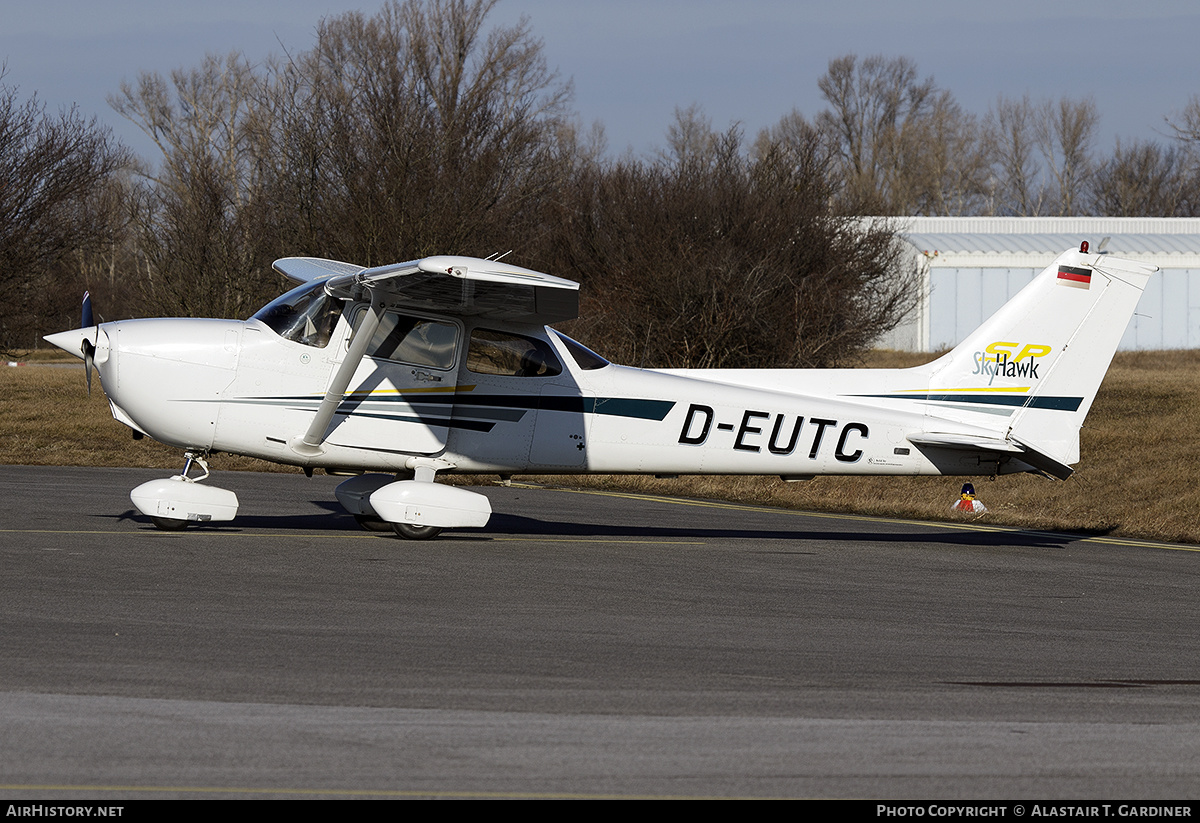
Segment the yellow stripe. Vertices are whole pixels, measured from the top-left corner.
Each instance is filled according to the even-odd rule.
[[[985,387],[963,388],[940,388],[896,390],[896,393],[925,393],[929,394],[938,393],[956,392],[960,393],[967,392],[989,392],[1012,393],[1022,393],[1030,391],[1031,387]]]
[[[349,392],[347,396],[356,397],[366,397],[378,395],[403,395],[417,393],[435,393],[468,392],[474,390],[475,385],[441,387],[408,388],[402,389],[380,389],[363,392],[359,391]],[[323,395],[312,395],[316,397],[323,397]]]

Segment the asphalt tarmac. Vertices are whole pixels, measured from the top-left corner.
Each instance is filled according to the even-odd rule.
[[[158,532],[130,506],[128,490],[163,471],[2,466],[0,475],[0,795],[6,798],[325,797],[745,797],[1186,799],[1200,796],[1200,688],[1197,547],[988,528],[809,514],[742,505],[527,487],[481,486],[496,511],[489,526],[418,543],[361,531],[334,501],[335,478],[220,472],[208,481],[236,491],[242,503],[238,520],[177,533]]]

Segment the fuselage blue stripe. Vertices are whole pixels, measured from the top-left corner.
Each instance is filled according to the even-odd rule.
[[[923,393],[854,395],[857,397],[912,400],[923,402],[958,403],[1040,409],[1073,412],[1078,410],[1084,398],[1063,396],[1034,396],[989,394],[985,395],[929,392]]]

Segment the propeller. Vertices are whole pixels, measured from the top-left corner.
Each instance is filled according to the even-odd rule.
[[[92,372],[96,347],[95,341],[98,340],[99,330],[97,325],[93,341],[84,337],[81,344],[81,348],[85,365],[85,371],[88,394],[90,397]],[[81,328],[86,328],[94,325],[93,310],[89,291],[85,291],[83,298]]]

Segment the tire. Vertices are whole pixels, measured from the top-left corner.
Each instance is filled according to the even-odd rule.
[[[164,531],[181,531],[187,528],[188,522],[187,520],[158,517],[149,517],[157,530]]]
[[[392,530],[392,524],[376,516],[370,515],[358,514],[353,516],[358,524],[365,530],[373,532],[384,532]]]
[[[420,526],[411,524],[397,523],[393,523],[392,526],[396,534],[403,538],[411,540],[426,540],[434,538],[443,531],[441,527],[425,526]]]

